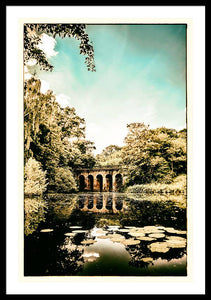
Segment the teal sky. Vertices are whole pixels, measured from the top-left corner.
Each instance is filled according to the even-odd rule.
[[[74,39],[64,38],[66,39],[57,38],[53,45],[55,53],[48,58],[54,66],[54,72],[40,72],[39,76],[45,85],[55,93],[61,105],[68,105],[75,108],[78,115],[85,118],[87,129],[87,138],[95,142],[97,149],[96,153],[100,153],[102,149],[111,144],[123,145],[123,140],[127,133],[126,124],[133,122],[143,122],[153,128],[164,126],[170,128],[181,129],[186,128],[186,25],[118,25],[87,25],[87,32],[93,44],[95,53],[96,72],[89,72],[84,62],[84,56],[79,54],[79,42]]]

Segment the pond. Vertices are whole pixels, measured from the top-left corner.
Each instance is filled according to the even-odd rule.
[[[186,209],[183,201],[175,196],[142,196],[138,194],[129,195],[122,193],[101,193],[57,194],[48,194],[43,201],[42,210],[37,209],[37,214],[25,214],[25,227],[30,228],[25,234],[24,243],[24,276],[31,276],[183,276],[187,276],[186,247]]]

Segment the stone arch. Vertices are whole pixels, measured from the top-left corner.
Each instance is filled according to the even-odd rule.
[[[115,175],[115,187],[116,191],[120,191],[122,187],[123,182],[123,178],[121,174],[119,173]]]
[[[93,175],[88,175],[88,184],[87,188],[89,191],[93,191],[94,187],[94,179]]]
[[[105,176],[106,180],[106,190],[110,192],[111,192],[113,188],[112,183],[112,175],[110,174],[108,174]]]
[[[103,176],[100,174],[99,173],[96,177],[97,181],[97,190],[101,192],[102,190],[103,192]]]
[[[85,179],[84,175],[80,175],[79,178],[79,191],[84,191],[86,184],[85,183]]]

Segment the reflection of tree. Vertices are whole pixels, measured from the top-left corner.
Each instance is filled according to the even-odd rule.
[[[84,212],[77,208],[75,208],[72,212],[68,220],[71,223],[75,225],[76,224],[82,226],[83,228],[90,229],[94,227],[95,223],[95,214],[88,212]]]
[[[55,265],[56,266],[52,265],[53,268],[51,272],[52,274],[50,275],[74,275],[83,269],[84,260],[82,255],[84,251],[80,247],[75,247],[71,252],[69,249],[60,247],[60,249],[58,249],[58,253],[57,258]]]
[[[40,222],[45,220],[45,209],[47,205],[46,203],[41,196],[39,197],[32,197],[34,198],[25,197],[24,202],[24,231],[25,235],[28,235],[33,233],[37,228]]]
[[[30,236],[26,237],[24,245],[25,252],[24,257],[24,276],[46,276],[69,275],[74,275],[82,269],[84,261],[82,255],[84,251],[84,246],[78,246],[73,244],[71,239],[62,237],[57,232],[53,232],[49,233],[42,233],[39,238]]]
[[[178,259],[183,257],[183,256],[186,252],[187,251],[183,248],[170,248],[168,252],[164,253],[156,252],[151,252],[150,256],[154,259],[159,259],[157,258],[166,259],[167,261],[171,261],[173,259]]]
[[[122,225],[131,226],[145,226],[149,224],[154,225],[160,224],[160,225],[183,229],[186,229],[186,209],[177,206],[174,202],[170,201],[161,202],[159,201],[153,201],[153,202],[145,200],[141,201],[131,201],[133,200],[127,202],[127,214],[122,214],[121,223]]]
[[[186,253],[185,249],[180,248],[170,248],[168,252],[164,253],[160,252],[151,252],[147,246],[147,245],[151,244],[150,243],[146,241],[141,241],[141,244],[127,246],[126,249],[129,253],[131,257],[129,264],[135,267],[145,267],[149,266],[149,262],[145,262],[143,258],[152,258],[153,260],[157,260],[158,258],[165,259],[169,261],[173,259],[178,259],[182,257]]]
[[[57,220],[67,220],[70,216],[72,212],[76,206],[77,200],[77,195],[59,194],[48,195],[48,200],[50,201],[51,207],[51,213],[54,214]]]
[[[148,242],[147,242],[136,245],[131,245],[126,247],[126,250],[130,253],[131,259],[130,258],[129,264],[135,267],[147,267],[148,265],[148,263],[144,262],[142,259],[145,257],[150,257],[150,252],[148,248],[147,247]]]

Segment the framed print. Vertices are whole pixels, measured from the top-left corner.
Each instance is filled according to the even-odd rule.
[[[168,17],[156,18],[118,17],[72,17],[62,16],[47,18],[33,13],[29,18],[23,14],[18,20],[18,154],[19,183],[18,188],[18,217],[19,281],[26,286],[42,285],[41,292],[56,284],[60,293],[90,293],[92,284],[96,282],[104,289],[106,284],[111,284],[112,288],[108,293],[124,293],[141,294],[140,285],[160,284],[156,291],[163,291],[164,284],[175,286],[193,281],[193,225],[194,221],[193,190],[193,75],[192,71],[193,45],[193,20],[188,17]],[[90,287],[86,291],[76,290],[80,283]],[[60,288],[63,284],[70,284],[63,292]],[[53,16],[56,8],[50,7]],[[135,291],[128,287],[135,284]],[[98,288],[94,293],[102,293]]]

